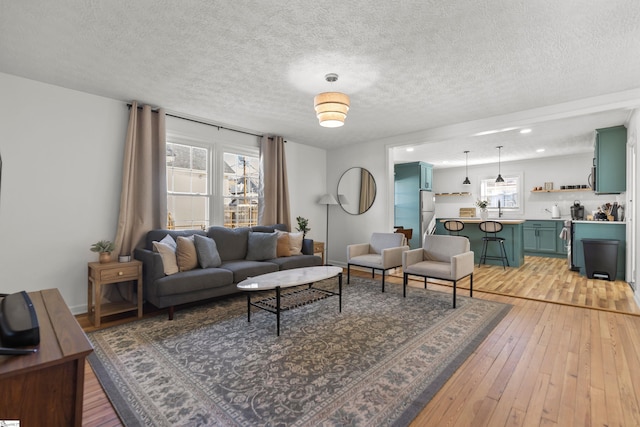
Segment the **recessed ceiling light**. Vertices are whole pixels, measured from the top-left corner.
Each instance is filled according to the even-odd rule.
[[[408,152],[413,152],[414,150],[414,148],[412,147],[410,147],[405,150]]]
[[[545,149],[543,148],[539,148],[541,149],[537,149],[536,152],[541,153],[545,151]]]
[[[516,129],[518,129],[514,127],[506,127],[508,128],[497,129],[481,132],[475,134],[472,136],[482,136],[487,135],[504,132],[510,131]]]
[[[533,130],[529,129],[523,129],[519,131],[521,132],[519,133],[524,134],[529,133]]]

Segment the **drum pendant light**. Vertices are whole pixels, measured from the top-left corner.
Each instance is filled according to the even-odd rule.
[[[338,127],[343,126],[350,106],[350,99],[346,94],[338,92],[324,92],[314,96],[314,106],[319,123],[322,127]],[[338,75],[334,73],[330,73],[325,76],[325,81],[332,83],[338,81]]]
[[[463,185],[471,185],[471,183],[468,177],[468,155],[469,151],[467,150],[468,151],[464,151],[466,157],[465,161],[465,165],[466,175],[464,182],[463,180]]]
[[[499,146],[495,147],[498,148],[499,152],[499,173],[495,181],[497,183],[504,183],[504,180],[502,176],[501,177],[500,168],[500,156],[501,148],[504,146]]]

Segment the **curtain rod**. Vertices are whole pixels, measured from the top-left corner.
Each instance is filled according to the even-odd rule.
[[[223,126],[213,124],[198,120],[181,116],[174,114],[165,112],[165,115],[176,118],[210,126],[215,127],[219,130],[222,129],[234,132],[250,135],[262,138],[265,135],[256,134],[249,132],[239,130],[230,128]],[[152,108],[152,112],[157,113],[157,109]],[[131,108],[132,104],[127,103],[128,108]],[[142,107],[138,105],[138,109],[142,109]],[[272,136],[267,139],[273,140]],[[284,141],[285,143],[288,141]]]

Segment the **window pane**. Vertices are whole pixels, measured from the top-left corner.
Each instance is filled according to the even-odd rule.
[[[259,157],[240,155],[233,153],[224,153],[224,180],[223,184],[224,206],[224,225],[228,227],[237,227],[248,226],[257,224],[257,220],[259,201]]]
[[[208,165],[209,153],[208,149],[204,148],[172,143],[167,143],[167,201],[169,217],[169,227],[179,229],[209,227],[209,185]]]
[[[505,183],[496,183],[494,179],[490,179],[482,180],[481,185],[481,199],[490,201],[488,207],[496,209],[498,208],[498,203],[500,203],[500,207],[504,209],[520,209],[520,180],[518,176],[504,177],[504,178]]]
[[[170,229],[186,229],[199,228],[206,229],[209,225],[209,207],[208,197],[202,196],[176,195],[168,195],[167,201],[168,207],[168,211],[173,221],[169,226]]]

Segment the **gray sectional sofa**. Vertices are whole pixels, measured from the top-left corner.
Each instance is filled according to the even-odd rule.
[[[169,320],[173,319],[175,306],[239,292],[235,285],[248,277],[288,269],[322,265],[321,257],[313,255],[313,240],[307,239],[302,240],[302,254],[271,258],[271,255],[260,254],[260,248],[255,248],[259,238],[270,238],[266,235],[251,235],[255,233],[273,233],[277,230],[286,231],[286,226],[281,223],[271,226],[258,226],[232,229],[218,226],[211,227],[207,230],[152,230],[147,233],[144,248],[139,248],[134,251],[134,257],[143,262],[143,279],[144,299],[159,308],[169,308]],[[154,242],[161,242],[167,235],[176,241],[179,236],[187,237],[194,235],[206,236],[214,240],[219,256],[215,267],[201,268],[199,266],[188,271],[180,271],[170,275],[165,274],[162,256],[154,250]]]

